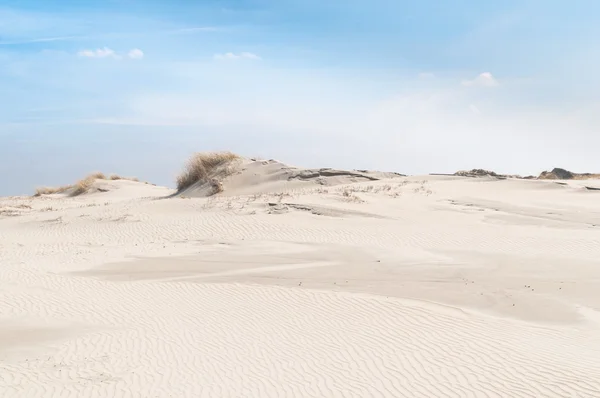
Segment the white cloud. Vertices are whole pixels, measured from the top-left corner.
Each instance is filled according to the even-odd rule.
[[[62,41],[79,41],[92,38],[97,39],[105,37],[115,38],[116,37],[125,37],[137,35],[137,33],[123,34],[107,33],[109,34],[95,35],[91,36],[85,35],[56,36],[44,37],[35,37],[16,40],[4,41],[0,40],[0,46],[9,45],[25,44]],[[216,32],[225,30],[225,28],[208,26],[206,27],[195,27],[170,30],[157,31],[156,33],[163,35],[180,34],[190,34],[198,32]],[[84,50],[88,52],[92,50]]]
[[[245,133],[251,132],[269,142],[261,151],[283,157],[285,151],[305,162],[337,164],[341,167],[361,167],[368,164],[372,168],[412,173],[451,172],[464,168],[483,167],[511,173],[539,172],[545,165],[561,159],[582,169],[591,168],[585,164],[578,166],[561,146],[563,131],[570,126],[581,136],[592,137],[593,121],[585,123],[579,115],[568,121],[559,111],[550,116],[545,112],[527,112],[505,106],[514,93],[500,99],[501,91],[495,91],[493,99],[477,90],[461,90],[454,78],[435,88],[405,90],[393,96],[363,96],[360,89],[344,87],[333,80],[297,77],[298,81],[288,80],[269,71],[268,76],[253,75],[251,88],[246,94],[237,94],[235,76],[231,87],[217,94],[205,95],[193,89],[186,93],[157,93],[150,95],[146,93],[132,98],[128,105],[130,112],[123,118],[96,120],[95,123],[136,125],[177,126],[183,129],[192,126],[238,130],[238,126],[245,126]],[[301,159],[301,152],[313,150],[295,145],[308,137],[318,139],[322,146]],[[552,148],[535,158],[528,154],[543,139],[552,143]],[[349,162],[345,151],[360,154],[361,164],[357,165]],[[331,148],[337,146],[341,140],[348,140],[348,146],[331,156]],[[231,145],[230,138],[215,138],[216,145]],[[515,161],[506,164],[506,151],[513,151]],[[244,150],[250,153],[258,149],[245,142]],[[516,139],[523,145],[513,149]]]
[[[213,58],[217,60],[233,60],[246,59],[259,60],[262,58],[261,57],[253,53],[248,52],[244,52],[237,54],[229,52],[228,53],[220,54],[215,54]]]
[[[117,54],[112,49],[105,47],[104,48],[93,50],[83,50],[78,52],[78,55],[82,57],[95,58],[105,58],[109,57],[114,58],[119,58]]]
[[[131,49],[126,55],[121,55],[107,47],[91,50],[88,49],[79,51],[77,54],[81,57],[94,58],[106,58],[121,59],[125,57],[131,59],[142,59],[144,56],[144,52],[137,48]]]
[[[85,112],[60,112],[68,122],[79,117],[96,123],[148,126],[178,126],[164,131],[172,131],[186,137],[190,131],[220,132],[210,135],[209,145],[243,151],[249,154],[259,152],[294,163],[313,162],[314,167],[327,166],[392,170],[409,173],[450,172],[465,168],[482,167],[510,173],[530,173],[560,163],[571,169],[591,169],[592,144],[600,145],[600,137],[593,132],[598,125],[599,108],[585,110],[581,115],[567,114],[569,102],[538,102],[540,84],[516,82],[508,76],[501,81],[502,86],[494,88],[464,87],[459,84],[464,77],[436,71],[437,79],[418,83],[418,70],[395,85],[381,84],[382,90],[373,90],[373,82],[387,82],[386,77],[373,75],[338,75],[335,70],[324,72],[272,69],[261,61],[243,60],[229,61],[175,63],[158,77],[155,70],[130,70],[137,78],[126,75],[117,80],[111,72],[91,79],[87,68],[57,69],[55,80],[77,87],[86,84],[100,96],[93,100],[107,103],[100,108],[86,98],[75,98],[71,107],[77,111],[82,100],[86,107]],[[158,88],[145,82],[158,78],[166,82],[183,78],[187,83],[184,88],[176,84]],[[551,148],[531,156],[540,141],[549,142]],[[222,66],[238,66],[249,62],[254,67],[237,69],[234,74]],[[564,130],[581,139],[568,141],[564,137]],[[315,149],[304,143],[312,140],[322,143]],[[47,113],[41,116],[47,124],[55,122]],[[335,151],[340,142],[348,142],[343,151]],[[118,62],[113,59],[90,59],[95,62],[102,61]],[[125,56],[132,47],[117,51]],[[258,141],[267,143],[265,147],[251,144]],[[506,155],[511,152],[511,164],[506,163]],[[89,130],[104,131],[100,125]],[[124,58],[120,62],[139,62]],[[480,72],[467,76],[474,79]]]
[[[220,30],[220,28],[216,27],[206,26],[208,27],[196,27],[178,29],[171,32],[173,33],[184,33],[205,32],[215,32]]]
[[[471,104],[470,103],[469,108],[471,111],[473,113],[478,115],[482,113],[481,112],[477,106],[473,104]]]
[[[466,80],[462,81],[462,85],[467,86],[491,87],[500,85],[497,80],[493,76],[490,72],[485,72],[478,75],[475,79],[471,80]]]
[[[422,80],[426,80],[435,78],[435,74],[427,72],[422,72],[418,74],[418,78]]]
[[[131,59],[142,59],[144,56],[144,54],[142,50],[135,48],[137,49],[133,49],[128,52],[128,57]]]
[[[0,41],[0,46],[5,45],[27,44],[34,43],[54,42],[59,41],[67,41],[87,38],[87,36],[59,36],[57,37],[51,37],[33,38],[21,40],[11,41]]]

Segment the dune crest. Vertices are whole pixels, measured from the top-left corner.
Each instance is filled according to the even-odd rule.
[[[230,152],[199,152],[192,155],[188,160],[183,170],[176,180],[177,190],[177,195],[204,197],[213,195],[223,191],[222,180],[237,171],[242,161],[242,157]]]
[[[322,186],[331,186],[373,181],[401,177],[401,174],[359,170],[348,171],[328,168],[312,169],[301,168],[288,165],[275,160],[261,160],[254,158],[245,158],[228,152],[198,153],[191,157],[177,181],[178,190],[177,195],[188,197],[206,197],[218,194],[230,196],[245,194],[265,193]]]
[[[499,179],[505,179],[509,178],[520,179],[558,180],[577,180],[600,179],[600,174],[596,173],[574,173],[562,168],[555,168],[551,171],[544,171],[537,177],[533,176],[509,175],[496,173],[496,172],[483,169],[461,170],[453,174],[454,176],[471,177],[491,177]],[[445,174],[437,174],[441,176]]]
[[[538,179],[561,180],[577,180],[596,179],[600,179],[600,174],[594,173],[576,173],[560,168],[555,168],[550,171],[544,171],[539,175]]]
[[[98,172],[94,172],[72,185],[68,185],[57,187],[40,187],[36,188],[35,197],[46,195],[53,195],[60,194],[71,197],[78,196],[87,193],[98,192],[102,192],[103,188],[98,187],[96,183],[99,181],[115,181],[124,180],[138,182],[140,181],[134,177],[124,177],[114,174],[112,174],[107,177],[104,173]]]

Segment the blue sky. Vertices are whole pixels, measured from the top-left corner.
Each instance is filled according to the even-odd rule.
[[[583,171],[600,171],[597,150],[600,146],[600,2],[591,0],[423,1],[381,0],[212,0],[200,1],[114,0],[110,1],[0,0],[0,195],[30,193],[34,186],[65,184],[93,170],[123,173],[169,186],[185,158],[193,151],[230,149],[245,155],[279,159],[296,165],[383,169],[415,174],[479,167],[526,174],[557,166]]]

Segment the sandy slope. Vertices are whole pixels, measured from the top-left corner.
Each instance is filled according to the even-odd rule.
[[[251,167],[258,180],[233,177],[223,195],[210,198],[168,198],[172,190],[128,181],[114,181],[101,192],[76,197],[0,198],[0,397],[249,397],[253,396],[428,397],[600,397],[600,193],[575,182],[527,181],[450,177],[391,178],[345,184],[344,180],[307,184],[267,178],[269,165]]]
[[[330,186],[360,182],[377,181],[383,179],[393,179],[403,176],[396,173],[387,173],[362,170],[347,171],[327,168],[317,169],[308,169],[291,166],[275,160],[261,160],[240,158],[221,167],[217,167],[210,176],[222,182],[223,189],[228,196],[284,192],[296,189],[305,189],[312,187]],[[176,196],[195,197],[205,197],[213,195],[215,191],[208,182],[199,182],[177,193]]]

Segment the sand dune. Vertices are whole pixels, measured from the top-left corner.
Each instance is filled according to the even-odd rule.
[[[243,160],[235,171],[222,178],[222,192],[208,197],[199,185],[174,196],[175,190],[127,180],[94,181],[94,189],[81,196],[53,195],[0,198],[0,397],[199,397],[284,396],[323,397],[600,397],[600,229],[599,192],[585,187],[600,185],[598,180],[551,181],[440,176],[412,177],[362,171],[307,170],[272,161]]]
[[[518,179],[528,179],[551,180],[596,180],[600,179],[600,174],[596,173],[576,173],[560,168],[555,168],[550,171],[544,171],[536,177],[531,175],[527,176],[513,175],[499,174],[493,171],[482,169],[462,170],[455,173],[452,175],[466,177],[489,177],[503,179],[509,178]]]
[[[600,179],[600,174],[596,173],[576,173],[560,168],[555,168],[550,171],[545,171],[540,174],[539,179],[564,180],[579,180]]]
[[[309,169],[290,166],[275,160],[261,160],[240,158],[228,162],[225,167],[220,167],[215,170],[204,179],[193,184],[179,191],[176,195],[190,197],[208,197],[216,193],[212,186],[215,181],[221,185],[218,193],[222,192],[229,196],[234,195],[262,194],[279,192],[294,189],[304,189],[311,187],[329,186],[347,184],[358,182],[366,182],[401,177],[402,175],[395,173],[387,173],[367,171],[351,171],[326,168],[320,169]]]

